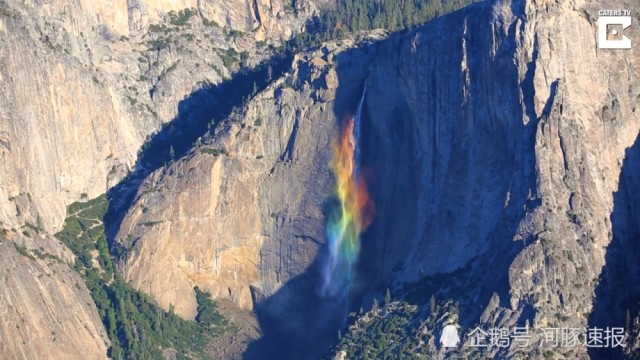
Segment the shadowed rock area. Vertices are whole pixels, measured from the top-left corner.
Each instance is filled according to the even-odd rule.
[[[640,308],[640,213],[638,208],[640,189],[640,138],[637,138],[635,144],[626,150],[619,181],[619,186],[614,195],[614,208],[611,214],[612,232],[612,240],[607,249],[604,266],[601,273],[596,287],[593,308],[589,318],[589,326],[593,328],[597,327],[602,329],[616,327],[625,329],[627,336],[632,336],[632,327],[637,326],[633,324]],[[599,349],[595,348],[590,349],[589,353],[592,358],[622,358],[624,349],[620,347]],[[631,350],[638,352],[637,348]]]

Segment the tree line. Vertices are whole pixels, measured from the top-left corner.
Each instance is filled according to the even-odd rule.
[[[318,16],[311,19],[307,25],[306,31],[297,35],[293,42],[299,47],[306,45],[315,46],[326,40],[342,38],[347,35],[363,30],[368,30],[380,28],[394,32],[412,28],[421,25],[438,16],[449,13],[468,5],[479,0],[337,0],[335,8],[326,8],[321,10]]]
[[[102,220],[109,204],[105,195],[85,203],[77,203],[70,205],[64,227],[56,236],[70,248],[76,256],[74,267],[86,284],[103,322],[111,344],[108,355],[112,359],[164,359],[162,350],[171,349],[176,350],[176,359],[201,358],[206,357],[205,348],[211,338],[226,330],[228,323],[217,310],[216,305],[209,295],[196,287],[197,312],[196,321],[187,321],[177,316],[172,309],[165,311],[148,295],[135,290],[117,273],[113,258],[110,254]]]

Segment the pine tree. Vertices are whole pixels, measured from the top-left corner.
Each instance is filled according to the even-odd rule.
[[[390,290],[391,289],[387,288],[385,296],[385,305],[386,305],[390,304],[391,300],[391,295]]]
[[[431,314],[435,313],[436,307],[436,300],[434,295],[432,295],[430,299],[430,312]]]

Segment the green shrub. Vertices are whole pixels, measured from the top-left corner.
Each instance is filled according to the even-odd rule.
[[[201,152],[215,156],[224,155],[228,155],[228,151],[225,149],[215,149],[207,148],[203,148],[202,147]]]
[[[189,20],[195,13],[192,9],[185,9],[178,12],[177,13],[173,11],[169,13],[170,21],[171,24],[175,26],[183,26],[187,24]]]
[[[168,30],[166,26],[161,24],[160,25],[156,24],[153,24],[149,26],[149,31],[153,33],[158,33],[162,32],[166,33]]]
[[[184,34],[181,35],[189,42],[191,42],[195,39],[195,35],[191,33],[186,33]]]
[[[15,243],[14,242],[14,246],[16,250],[17,250],[19,254],[32,260],[35,260],[35,257],[30,253],[26,247],[22,245],[22,246]]]
[[[161,38],[153,39],[148,41],[147,44],[149,46],[150,50],[154,50],[158,51],[162,50],[166,48],[170,45],[171,41],[171,39],[167,37],[168,38]]]
[[[230,67],[239,62],[241,61],[238,57],[238,53],[233,48],[229,48],[226,52],[220,52],[219,54],[222,60],[225,67]]]
[[[209,20],[205,18],[203,18],[203,24],[208,27],[211,27],[220,28],[220,25],[216,22],[212,20]]]

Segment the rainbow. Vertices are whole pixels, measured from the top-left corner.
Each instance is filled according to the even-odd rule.
[[[339,137],[333,144],[333,156],[330,166],[336,177],[335,194],[338,203],[330,214],[327,225],[328,259],[323,270],[324,283],[322,289],[324,294],[334,296],[348,294],[354,279],[354,266],[357,260],[360,249],[360,235],[370,224],[373,217],[374,207],[368,193],[366,184],[359,171],[359,144],[361,112],[365,93],[363,93],[356,115],[347,118]]]

